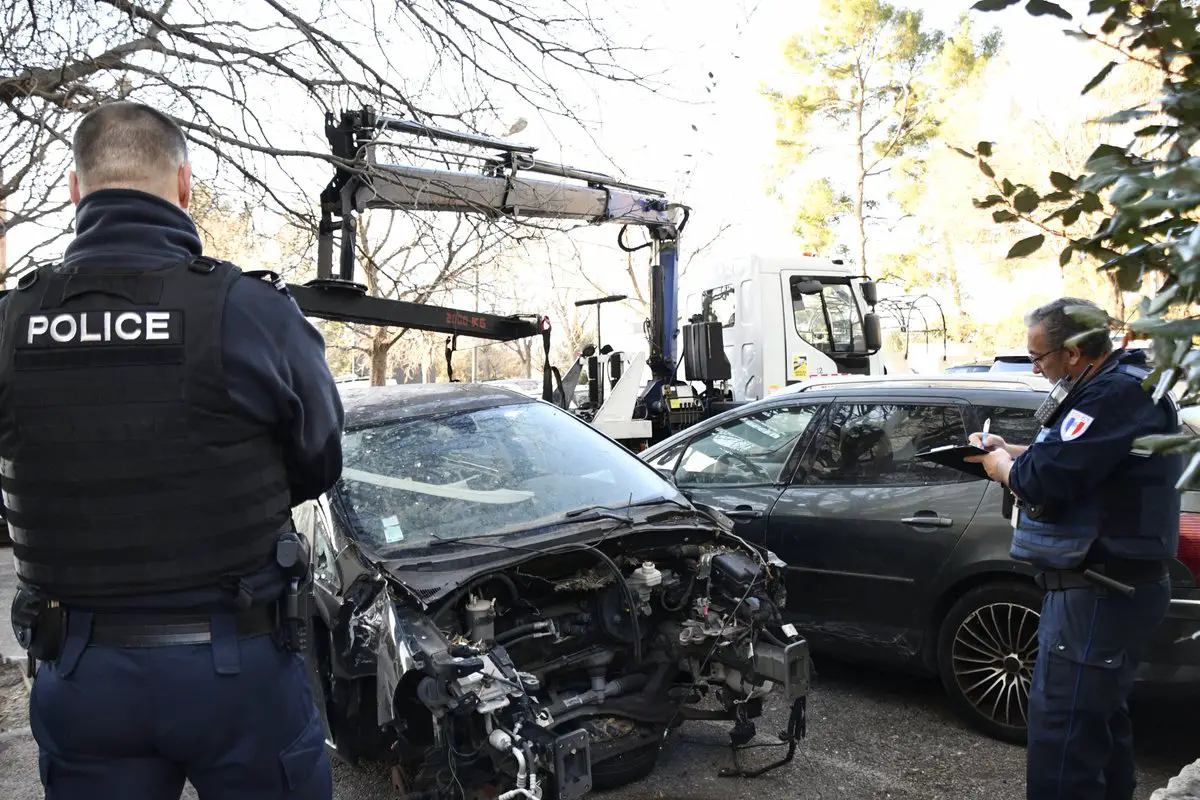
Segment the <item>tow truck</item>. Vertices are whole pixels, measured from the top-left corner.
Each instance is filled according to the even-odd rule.
[[[757,386],[778,382],[784,362],[795,376],[807,370],[874,374],[879,371],[879,316],[861,309],[876,302],[874,283],[835,262],[808,258],[786,264],[757,261],[727,269],[721,282],[700,292],[697,311],[680,326],[678,261],[680,239],[691,209],[668,199],[665,192],[538,158],[534,147],[379,114],[370,107],[326,114],[325,127],[336,172],[321,194],[316,279],[287,287],[306,316],[330,320],[425,330],[447,334],[447,364],[460,336],[496,341],[541,336],[543,345],[542,398],[576,413],[614,439],[634,449],[641,449],[736,403],[756,398]],[[584,349],[564,376],[550,361],[551,320],[541,315],[497,315],[374,297],[356,277],[356,216],[369,209],[424,211],[582,221],[592,224],[619,224],[618,245],[627,252],[651,249],[651,318],[647,323],[647,351],[629,354],[615,352],[598,341]],[[435,149],[451,143],[492,152],[475,171],[381,163],[377,152],[386,132],[435,142]],[[586,366],[588,379],[587,400],[575,402],[575,389]],[[647,241],[634,245],[626,238],[631,226],[645,229]],[[618,296],[578,301],[577,305],[601,305],[625,298]],[[732,302],[741,321],[725,318],[722,308]],[[771,327],[754,329],[754,320],[771,321]]]

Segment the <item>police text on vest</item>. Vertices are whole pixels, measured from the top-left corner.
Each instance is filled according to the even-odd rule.
[[[169,342],[173,340],[173,329],[178,330],[180,326],[172,311],[89,311],[28,315],[24,344],[31,345],[74,344],[124,342],[131,343]]]

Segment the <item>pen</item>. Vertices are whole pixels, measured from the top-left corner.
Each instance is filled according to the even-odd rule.
[[[986,448],[986,444],[988,435],[990,428],[990,417],[984,421],[982,430],[981,445],[982,447]]]

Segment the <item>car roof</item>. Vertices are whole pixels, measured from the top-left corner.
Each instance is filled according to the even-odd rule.
[[[539,402],[526,395],[503,386],[474,383],[431,383],[427,384],[403,384],[383,386],[352,386],[341,388],[340,393],[345,411],[347,430],[381,424],[404,421],[434,414],[457,411],[466,412],[511,404]]]
[[[770,394],[766,399],[824,390],[845,388],[854,390],[881,389],[929,389],[946,388],[959,389],[1006,390],[1026,392],[1037,391],[1048,391],[1052,384],[1042,376],[1031,373],[960,373],[916,374],[894,374],[878,376],[814,376]]]

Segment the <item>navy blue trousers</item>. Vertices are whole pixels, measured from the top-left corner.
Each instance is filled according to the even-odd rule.
[[[91,615],[72,613],[66,646],[58,663],[39,665],[30,700],[31,727],[39,748],[39,769],[48,800],[179,800],[186,777],[204,800],[331,800],[332,768],[324,749],[324,731],[310,691],[302,657],[284,651],[269,635],[240,640],[221,624],[212,644],[127,648],[86,646]]]
[[[1138,667],[1150,648],[1155,631],[1167,612],[1170,599],[1170,581],[1164,578],[1161,582],[1139,585],[1134,598],[1086,587],[1046,592],[1039,623],[1039,649],[1032,680],[1029,710],[1027,765],[1027,800],[1132,800],[1136,784],[1132,728],[1127,702]]]

